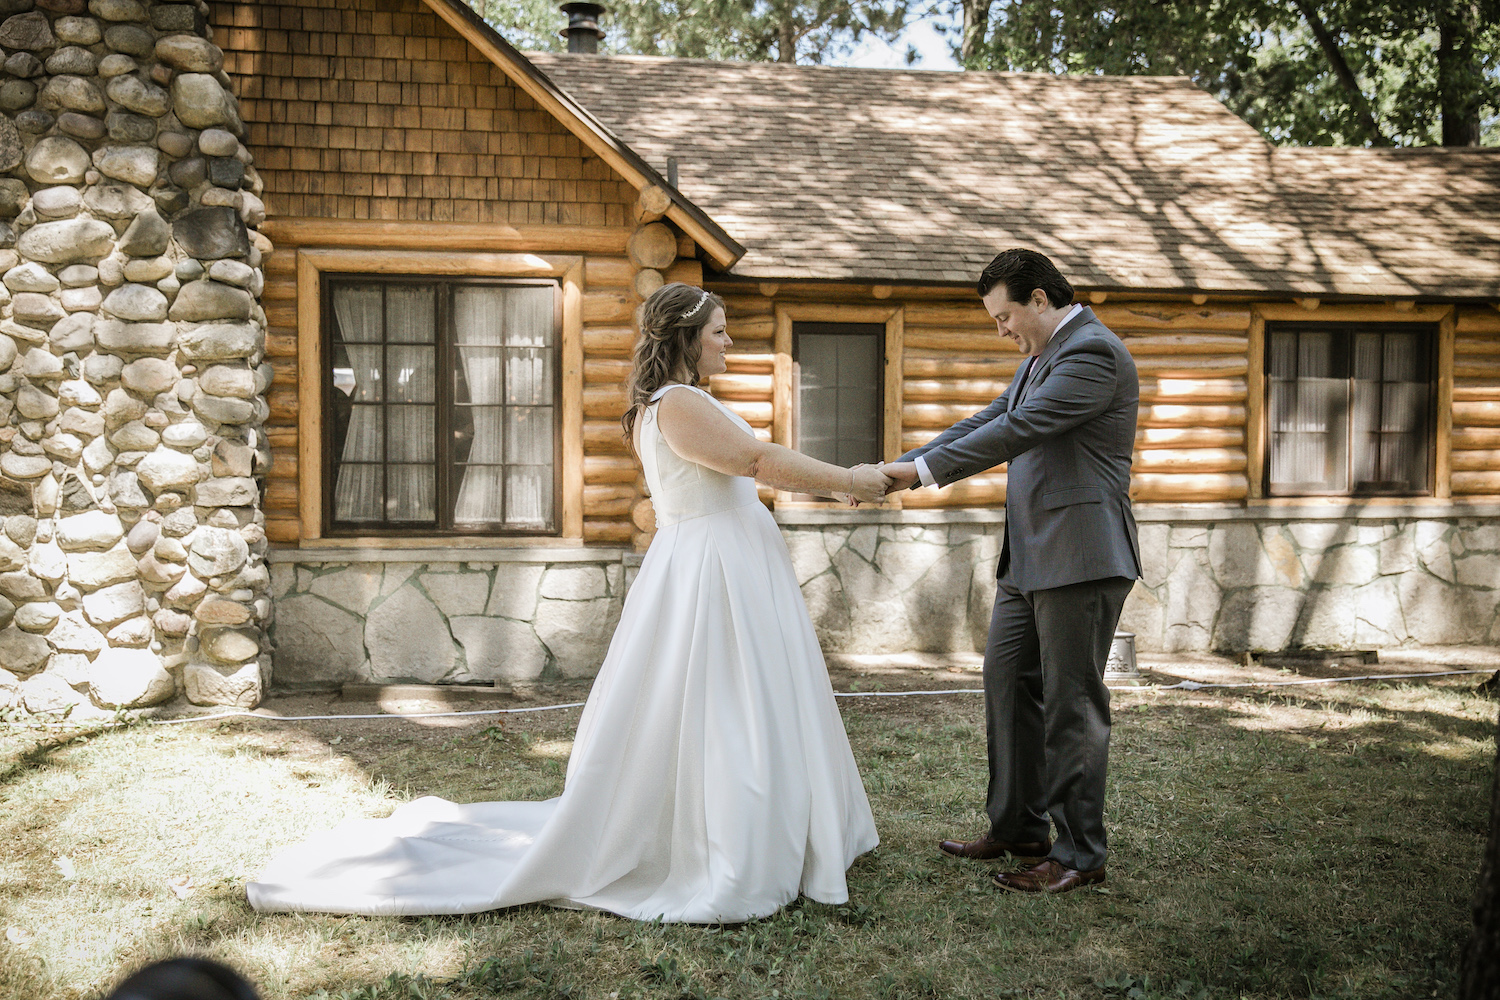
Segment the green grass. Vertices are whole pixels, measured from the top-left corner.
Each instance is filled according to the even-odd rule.
[[[0,995],[48,1000],[99,995],[145,961],[185,952],[217,957],[248,973],[267,998],[763,998],[1423,997],[1452,995],[1487,818],[1496,706],[1462,682],[1402,687],[1342,685],[1274,697],[1145,692],[1117,696],[1109,805],[1111,868],[1105,888],[1040,899],[999,894],[988,885],[989,867],[940,857],[935,840],[980,832],[984,753],[981,700],[973,696],[845,701],[841,706],[884,842],[849,871],[851,903],[838,907],[802,902],[763,922],[721,927],[645,924],[594,913],[527,907],[468,917],[405,919],[252,913],[241,889],[275,849],[348,816],[380,815],[423,793],[463,800],[540,798],[559,792],[576,711],[467,724],[363,723],[145,725],[71,736],[36,730],[0,731],[0,936]]]

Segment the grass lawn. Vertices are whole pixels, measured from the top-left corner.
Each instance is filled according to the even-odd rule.
[[[940,857],[935,840],[980,832],[985,743],[979,697],[845,699],[841,704],[883,841],[849,872],[851,903],[837,907],[804,902],[760,923],[718,927],[643,924],[595,913],[526,907],[463,918],[409,919],[253,914],[241,890],[274,850],[345,817],[383,815],[407,799],[433,793],[460,801],[541,798],[559,793],[577,710],[477,720],[275,723],[239,721],[82,732],[0,729],[0,996],[37,1000],[97,996],[144,962],[186,952],[221,958],[251,976],[266,998],[765,998],[1425,997],[1452,995],[1487,818],[1497,708],[1466,676],[1408,685],[1343,684],[1256,694],[1142,691],[1117,694],[1108,817],[1112,836],[1108,886],[1050,898],[1013,897],[991,890],[987,867]],[[578,700],[579,689],[556,688],[554,701]],[[326,699],[278,708],[328,710]]]

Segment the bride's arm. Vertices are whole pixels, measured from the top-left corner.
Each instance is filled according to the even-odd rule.
[[[710,401],[692,391],[672,391],[665,394],[658,405],[657,418],[661,432],[676,455],[729,476],[750,476],[758,481],[785,491],[822,495],[849,494],[866,503],[881,499],[886,492],[887,480],[875,467],[862,467],[852,470],[825,463],[773,443],[761,442],[735,425]]]

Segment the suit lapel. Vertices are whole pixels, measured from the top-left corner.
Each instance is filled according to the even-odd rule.
[[[1032,364],[1027,370],[1027,378],[1022,388],[1022,396],[1029,395],[1034,386],[1038,376],[1046,365],[1070,336],[1084,325],[1095,320],[1095,315],[1089,307],[1085,306],[1082,310],[1055,333],[1039,355],[1032,359]]]
[[[1019,387],[1017,392],[1012,395],[1009,402],[1008,410],[1014,410],[1020,403],[1021,399],[1030,388],[1030,374],[1038,358],[1027,356],[1017,374],[1015,384]]]

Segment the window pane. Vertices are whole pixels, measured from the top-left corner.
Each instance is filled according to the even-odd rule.
[[[459,346],[456,350],[458,370],[455,374],[458,387],[457,401],[461,403],[497,404],[503,402],[504,382],[504,373],[502,369],[503,349],[496,347]]]
[[[500,522],[502,515],[502,491],[506,472],[504,466],[471,466],[464,469],[455,505],[455,523],[465,525],[480,525]]]
[[[345,344],[344,349],[347,362],[345,392],[358,402],[376,402],[382,399],[381,377],[382,349],[381,345]],[[339,385],[340,368],[335,367],[335,386]]]
[[[431,521],[435,519],[435,469],[430,465],[392,464],[387,467],[389,496],[386,505],[386,518],[393,521]]]
[[[537,465],[550,464],[552,460],[553,432],[553,409],[540,408],[507,408],[506,459],[513,464]]]
[[[1272,378],[1285,379],[1294,379],[1297,374],[1297,334],[1290,332],[1275,332],[1270,339],[1270,353],[1269,372]]]
[[[1332,333],[1304,332],[1299,335],[1297,377],[1302,378],[1327,378],[1334,375],[1333,364],[1333,337]]]
[[[391,406],[387,411],[389,435],[388,456],[392,462],[435,462],[435,408],[430,406]]]
[[[378,284],[334,285],[332,292],[332,301],[339,332],[346,343],[378,343],[381,339],[382,287]]]
[[[550,405],[552,401],[552,363],[553,353],[551,349],[522,349],[506,350],[506,402],[515,405]]]
[[[1364,380],[1377,380],[1381,379],[1382,339],[1380,333],[1361,333],[1354,336],[1353,366],[1355,379]]]
[[[537,529],[546,527],[551,524],[553,509],[552,466],[512,466],[508,467],[506,478],[506,495],[507,525],[514,528],[528,528]]]
[[[511,347],[523,347],[550,348],[553,344],[553,332],[555,324],[555,291],[549,286],[532,286],[506,289],[505,345]]]
[[[1425,365],[1421,364],[1422,357],[1418,335],[1414,333],[1390,333],[1385,336],[1384,353],[1384,369],[1381,377],[1387,381],[1425,381]]]
[[[386,348],[389,387],[388,398],[394,402],[407,402],[430,403],[435,401],[435,353],[432,347],[399,346],[393,345]]]
[[[805,454],[824,461],[846,466],[880,459],[880,436],[883,327],[866,325],[823,326],[806,323],[797,330],[798,400],[798,449]]]
[[[386,342],[391,343],[434,343],[436,324],[435,287],[425,285],[391,284],[386,287]]]
[[[375,464],[343,464],[338,471],[335,492],[334,517],[341,521],[364,522],[377,522],[382,520],[383,494],[383,467]]]

